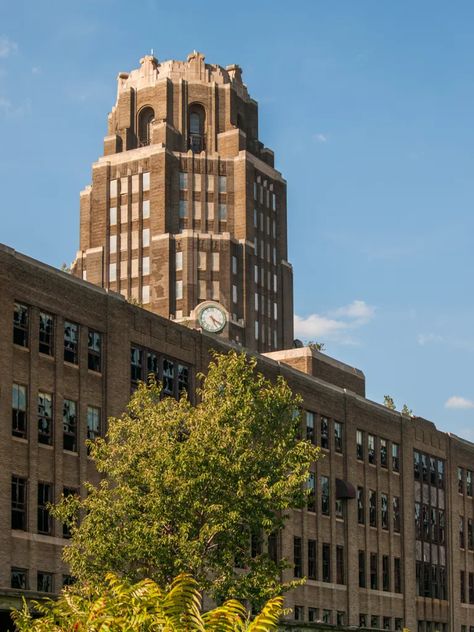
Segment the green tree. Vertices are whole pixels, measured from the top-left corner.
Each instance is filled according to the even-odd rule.
[[[300,400],[294,396],[283,378],[272,383],[255,370],[256,361],[231,351],[228,355],[215,355],[206,377],[200,376],[199,402],[194,407],[185,396],[178,400],[162,398],[157,384],[139,385],[122,417],[110,419],[107,438],[91,445],[91,455],[104,478],[98,487],[87,485],[87,498],[67,497],[52,512],[71,528],[72,538],[63,555],[79,581],[100,581],[106,571],[117,572],[132,581],[149,578],[166,587],[178,573],[189,572],[216,601],[231,597],[246,599],[257,605],[281,592],[280,573],[286,562],[275,563],[265,551],[265,538],[283,528],[288,508],[304,506],[308,492],[306,485],[310,465],[318,458],[319,450],[309,442],[298,440],[301,421],[299,411]]]
[[[112,574],[108,574],[102,587],[83,587],[79,590],[74,588],[64,591],[57,601],[33,602],[33,608],[41,616],[35,617],[25,602],[23,609],[13,613],[18,632],[130,632],[138,630],[142,632],[227,632],[269,632],[277,629],[279,618],[283,612],[281,596],[267,602],[260,613],[252,621],[244,606],[235,600],[229,600],[219,607],[201,614],[201,596],[197,582],[188,575],[182,574],[173,581],[168,591],[162,591],[154,581],[147,579],[135,584],[123,580]]]
[[[408,416],[413,417],[413,413],[412,409],[409,408],[407,404],[404,404],[402,408],[402,413]]]

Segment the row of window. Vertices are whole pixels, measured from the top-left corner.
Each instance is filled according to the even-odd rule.
[[[429,484],[433,487],[437,487],[440,489],[445,489],[445,464],[443,460],[435,457],[415,450],[414,453],[414,477],[416,481],[418,481]]]
[[[200,191],[204,189],[208,191],[214,191],[214,176],[209,174],[189,173],[180,171],[179,174],[179,190],[188,190],[192,188],[195,191]],[[219,175],[217,178],[217,187],[218,193],[227,193],[227,177],[223,175]],[[192,180],[192,187],[189,186]]]
[[[403,630],[403,619],[396,617],[392,619],[392,617],[386,616],[373,615],[369,616],[361,613],[359,616],[359,627],[364,628],[368,628],[370,622],[370,627],[374,629],[392,630],[393,629],[397,632]],[[392,620],[393,622],[394,628],[392,628]]]
[[[320,415],[320,419],[319,423],[320,427],[319,442],[319,446],[324,449],[330,449],[330,437],[332,432],[334,443],[334,450],[339,453],[343,453],[343,423],[336,421],[330,421],[328,417]],[[315,423],[317,415],[313,412],[309,411],[305,411],[306,429],[306,439],[315,445],[318,441],[318,438],[316,434],[316,428]]]
[[[184,219],[189,218],[190,214],[189,211],[192,207],[192,217],[197,220],[214,220],[214,203],[209,201],[201,203],[200,201],[194,200],[191,202],[184,199],[179,199],[179,218]],[[217,219],[220,221],[227,221],[228,217],[228,213],[227,204],[223,202],[219,202],[217,205]],[[202,210],[204,210],[204,218],[202,215]],[[205,208],[201,208],[202,204]]]
[[[466,530],[465,519],[462,515],[459,518],[459,540],[460,548],[465,549],[466,547],[466,539],[465,535],[467,531],[467,548],[470,550],[474,550],[474,524],[472,519],[470,518],[467,519],[467,528]]]
[[[154,377],[157,383],[162,385],[162,396],[171,396],[179,399],[180,395],[185,391],[189,393],[190,383],[190,368],[186,365],[178,362],[173,359],[150,350],[141,348],[136,346],[131,346],[131,379],[132,389],[136,388],[137,383],[140,381],[146,382],[150,374]]]
[[[341,584],[345,584],[345,566],[344,547],[338,545],[335,547],[336,561],[336,568],[334,573],[331,562],[331,551],[332,545],[328,543],[323,543],[321,550],[321,565],[318,569],[317,541],[314,539],[307,539],[306,556],[307,564],[305,569],[304,560],[303,539],[298,536],[294,536],[293,543],[294,577],[301,578],[305,576],[305,570],[307,579],[316,580],[320,578],[324,582]]]
[[[12,476],[11,483],[11,529],[28,531],[28,479],[17,476]],[[37,517],[36,528],[38,533],[45,535],[53,535],[53,522],[52,517],[48,509],[49,504],[54,503],[53,484],[46,482],[39,482],[37,486]],[[71,488],[63,488],[63,496],[71,496],[77,494],[79,490]],[[70,533],[67,525],[63,525],[62,530],[63,537],[69,537]]]
[[[141,180],[141,187],[142,191],[148,191],[150,188],[150,172],[144,172],[141,174],[137,174],[130,176],[126,176],[116,179],[111,179],[109,185],[109,192],[110,198],[116,198],[121,194],[138,193],[140,189],[140,178]],[[120,191],[119,188],[119,183],[120,185]]]
[[[403,618],[393,618],[388,616],[370,615],[360,613],[359,616],[359,627],[364,628],[368,628],[370,622],[370,627],[374,629],[392,630],[393,629],[397,632],[403,629]],[[312,607],[308,607],[307,612],[307,621],[340,626],[347,625],[345,614],[343,611],[336,611],[334,612],[329,609],[321,609]],[[293,611],[295,621],[305,621],[305,608],[302,606],[295,605]]]
[[[276,239],[276,220],[271,218],[267,214],[266,217],[262,211],[259,212],[255,207],[254,212],[254,216],[253,220],[254,228],[262,233],[266,233],[267,236]],[[266,231],[264,230],[266,226]]]
[[[470,497],[474,496],[473,495],[473,471],[459,467],[457,469],[458,491],[461,495],[465,493]]]
[[[378,462],[382,468],[389,469],[389,452],[391,455],[391,469],[395,472],[400,472],[400,445],[394,441],[390,442],[386,439],[377,437],[373,434],[367,433],[366,444],[364,441],[364,432],[360,430],[356,430],[356,455],[358,460],[365,461],[365,445],[367,449],[367,459],[369,463],[376,466]],[[391,450],[389,450],[389,444],[391,444]]]
[[[23,304],[16,302],[14,306],[13,325],[13,343],[19,346],[28,348],[30,341],[30,308]],[[53,315],[40,311],[39,318],[39,340],[38,344],[39,352],[45,355],[54,356],[55,352],[54,344],[55,340],[55,319]],[[64,361],[73,364],[79,364],[79,341],[80,325],[65,320],[63,332],[63,346],[62,351]],[[88,348],[88,369],[97,372],[101,372],[102,360],[102,334],[89,328],[87,332]]]
[[[464,571],[460,571],[460,597],[461,603],[465,603],[474,604],[474,573],[471,572],[467,573]],[[466,576],[468,579],[468,583],[466,587]],[[467,595],[466,593],[466,589],[467,587]]]
[[[52,445],[54,434],[54,415],[53,394],[39,391],[37,397],[37,406],[36,411],[38,430],[38,443]],[[28,400],[27,387],[23,385],[14,383],[12,387],[12,435],[26,440],[28,432]],[[62,419],[63,427],[63,449],[76,452],[78,447],[78,434],[79,408],[77,400],[64,399]],[[95,440],[101,433],[101,409],[94,406],[87,406],[87,439]]]
[[[27,569],[12,567],[10,583],[12,589],[25,590],[34,590],[30,585],[29,572]],[[55,574],[50,572],[42,571],[37,571],[36,578],[36,591],[40,592],[51,593],[55,592],[57,590],[55,584]],[[72,576],[64,574],[63,573],[61,587],[72,585],[74,583]]]
[[[429,621],[419,620],[417,623],[417,632],[448,632],[448,624],[444,622]],[[462,630],[467,626],[461,626],[461,632],[467,632],[467,629]],[[474,632],[474,626],[471,627],[469,632]]]
[[[129,221],[133,222],[140,220],[140,209],[139,202],[132,203],[130,209],[126,200],[125,203],[119,206],[112,206],[109,210],[109,221],[110,227],[120,225],[122,234],[126,237],[127,233],[126,232]],[[143,220],[150,218],[150,200],[143,200],[141,207],[141,216]],[[138,248],[138,231],[132,231],[131,233],[132,249]],[[149,243],[149,229],[143,229],[143,239],[145,242],[145,238]],[[148,231],[148,236],[145,235],[145,230]],[[134,242],[137,244],[134,247]]]
[[[416,561],[416,588],[418,596],[445,600],[448,598],[447,583],[447,576],[445,567],[428,562]]]
[[[367,560],[367,552],[363,550],[359,550],[358,556],[359,570],[359,587],[398,593],[402,593],[402,582],[401,559],[395,556],[392,561],[389,555],[381,555],[382,568],[381,578],[379,572],[379,557],[377,553],[369,552]],[[391,567],[393,565],[393,572]]]
[[[444,509],[440,509],[420,502],[415,502],[415,535],[416,539],[437,544],[444,545],[446,540],[446,514]]]
[[[273,183],[270,183],[264,178],[260,175],[257,175],[254,184],[254,200],[262,205],[272,209],[274,211],[276,211],[276,197],[273,191]]]
[[[362,525],[366,524],[366,504],[368,505],[368,523],[370,527],[378,527],[378,516],[380,515],[380,525],[382,529],[389,530],[390,526],[390,508],[389,495],[386,493],[378,493],[373,490],[368,490],[367,498],[368,502],[366,503],[366,495],[363,487],[357,487],[357,503],[358,523]],[[399,496],[392,496],[391,510],[392,518],[392,525],[394,533],[400,533],[401,527],[401,505]],[[380,514],[378,509],[378,495],[380,499]]]

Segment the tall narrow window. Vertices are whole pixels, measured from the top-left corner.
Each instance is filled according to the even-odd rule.
[[[370,464],[376,464],[375,440],[375,437],[369,433],[368,438],[368,460]]]
[[[315,512],[316,510],[316,499],[315,480],[315,476],[314,472],[310,472],[308,478],[308,488],[307,507],[308,511]]]
[[[312,539],[308,539],[308,579],[317,580],[317,553],[316,540]]]
[[[28,590],[28,570],[12,567],[11,570],[11,582],[10,584],[11,588],[19,590]]]
[[[278,553],[277,536],[276,532],[273,532],[269,534],[268,539],[268,555],[270,559],[274,562],[278,562]]]
[[[387,443],[386,439],[381,438],[380,441],[380,461],[381,467],[386,468],[388,467],[388,458],[387,447]]]
[[[77,489],[64,487],[63,490],[63,495],[65,498],[78,495],[78,491]],[[64,538],[68,538],[71,537],[71,531],[69,525],[65,523],[63,523],[62,528],[62,533]]]
[[[100,408],[92,406],[88,406],[87,413],[87,439],[92,441],[96,439],[101,436],[101,413]]]
[[[358,554],[359,566],[359,587],[364,588],[366,587],[366,558],[365,551],[361,550],[360,549]]]
[[[336,452],[341,453],[343,452],[343,428],[342,423],[335,421],[334,424],[334,432],[335,450]]]
[[[314,413],[309,411],[306,411],[306,439],[312,443],[314,443],[315,439],[314,426]]]
[[[293,540],[294,567],[294,578],[300,578],[303,576],[302,559],[302,541],[301,537],[297,537],[295,536]]]
[[[358,524],[365,524],[365,510],[364,493],[364,489],[361,487],[357,487],[357,504],[358,520]]]
[[[188,146],[192,151],[194,153],[199,153],[205,149],[204,125],[205,121],[205,115],[203,107],[198,104],[192,104],[189,109],[189,142]]]
[[[331,573],[330,544],[324,543],[322,546],[322,582],[331,582]]]
[[[139,146],[146,146],[150,144],[151,140],[151,125],[155,115],[153,109],[150,107],[145,107],[140,111],[139,116],[138,128],[139,136]]]
[[[400,472],[400,447],[398,443],[392,442],[392,470],[396,472]]]
[[[462,494],[464,493],[464,473],[462,468],[458,466],[457,470],[458,490],[459,493]]]
[[[321,416],[321,447],[325,449],[329,449],[329,421],[327,417]]]
[[[401,527],[400,501],[400,498],[396,496],[393,496],[392,500],[393,522],[393,529],[395,533],[400,533]]]
[[[26,438],[27,434],[27,392],[26,387],[18,384],[13,384],[12,389],[12,435],[17,437]]]
[[[100,333],[93,330],[88,330],[88,369],[95,372],[101,372],[101,359],[102,337]]]
[[[63,449],[74,452],[77,452],[77,406],[76,402],[65,398],[63,405]]]
[[[401,559],[399,558],[394,558],[394,592],[399,593],[403,592],[402,591],[401,570]]]
[[[382,587],[384,591],[390,591],[390,577],[389,560],[389,556],[383,554],[382,559]]]
[[[345,582],[344,557],[344,548],[341,546],[336,546],[336,579],[338,584],[344,584]]]
[[[40,311],[39,318],[39,352],[49,356],[53,356],[54,328],[54,320],[52,315]]]
[[[53,593],[53,574],[48,572],[38,571],[37,574],[37,592]]]
[[[377,558],[377,553],[370,553],[370,588],[376,590],[378,587],[378,581]]]
[[[27,528],[27,480],[20,477],[12,476],[11,483],[11,529],[26,530]]]
[[[461,603],[466,603],[466,590],[465,575],[465,571],[461,569],[460,574],[460,599]]]
[[[358,430],[356,432],[356,456],[358,460],[363,460],[364,458],[363,439],[363,435],[362,431]]]
[[[163,358],[163,373],[162,377],[163,387],[162,393],[165,395],[174,396],[175,394],[174,390],[175,384],[175,367],[174,362],[167,358]]]
[[[64,326],[64,361],[68,362],[72,364],[78,364],[78,346],[79,328],[77,324],[65,321]]]
[[[377,526],[377,495],[375,491],[369,489],[369,522],[370,526],[375,527]]]
[[[380,496],[381,500],[381,523],[382,529],[388,530],[389,526],[388,507],[388,498],[387,494],[383,493],[382,492]]]
[[[473,495],[473,472],[469,470],[466,470],[466,492],[468,496],[472,497]]]
[[[142,376],[143,368],[143,353],[141,349],[135,347],[131,347],[131,378],[132,386],[136,386],[137,382],[143,379],[143,374]]]
[[[459,520],[459,544],[460,548],[464,549],[465,548],[465,544],[464,523],[464,517],[460,515]]]
[[[47,505],[53,501],[52,492],[52,485],[48,483],[40,483],[38,485],[37,508],[37,525],[38,533],[50,535],[52,531],[52,519]]]
[[[29,311],[27,306],[16,302],[14,306],[13,325],[13,340],[14,344],[24,347],[28,347],[29,319]]]
[[[321,476],[321,511],[323,515],[329,515],[330,511],[330,495],[329,482],[329,478],[325,476]]]
[[[38,442],[44,444],[51,445],[53,440],[53,416],[52,395],[41,391],[38,394]]]

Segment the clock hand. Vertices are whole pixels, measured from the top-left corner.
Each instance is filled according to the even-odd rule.
[[[215,325],[219,325],[220,324],[218,320],[217,320],[211,315],[210,317],[213,322]]]

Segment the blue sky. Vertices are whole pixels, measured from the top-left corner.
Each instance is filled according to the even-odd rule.
[[[101,153],[107,115],[115,99],[117,73],[135,68],[140,57],[153,48],[158,59],[183,58],[194,48],[203,52],[210,63],[241,64],[251,95],[260,102],[260,138],[275,151],[277,166],[288,180],[289,250],[294,269],[298,336],[325,341],[328,353],[365,371],[368,396],[378,402],[389,392],[400,407],[405,402],[419,415],[432,420],[441,428],[474,440],[474,282],[474,125],[474,3],[468,2],[350,0],[285,2],[274,0],[227,2],[94,0],[33,2],[0,0],[0,184],[3,192],[0,213],[0,241],[34,257],[57,266],[72,259],[78,244],[79,191],[90,181],[90,165]]]

